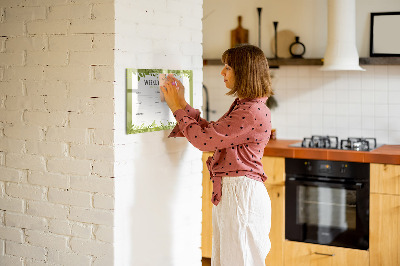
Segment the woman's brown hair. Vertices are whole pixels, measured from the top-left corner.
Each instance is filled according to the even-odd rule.
[[[271,80],[269,70],[268,62],[262,50],[255,46],[251,45],[241,45],[234,48],[231,48],[225,51],[222,56],[222,62],[233,69],[235,76],[235,83],[234,88],[229,91],[226,95],[233,95],[240,98],[250,98],[252,99],[262,97],[268,97],[274,94],[271,87]]]

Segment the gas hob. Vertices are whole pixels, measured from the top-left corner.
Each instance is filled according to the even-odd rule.
[[[310,148],[333,149],[343,150],[366,151],[370,151],[377,148],[377,147],[382,146],[377,144],[376,138],[352,137],[345,139],[338,140],[340,139],[336,136],[324,136],[314,135],[310,137],[305,137],[302,141],[288,146],[295,147]]]

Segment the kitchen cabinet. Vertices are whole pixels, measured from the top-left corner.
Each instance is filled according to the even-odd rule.
[[[394,195],[400,195],[400,165],[382,164],[378,164],[370,163],[370,189],[371,193],[387,194]]]
[[[330,246],[312,244],[290,241],[285,240],[284,247],[285,256],[284,265],[287,266],[314,266],[318,265],[329,266],[345,265],[358,266],[362,266],[369,265],[369,255],[368,251],[345,248]]]
[[[370,207],[370,266],[381,265],[400,265],[400,184],[400,165],[378,164],[370,164],[371,174],[370,173],[371,184]]]
[[[211,258],[212,252],[212,207],[213,205],[211,201],[212,191],[212,183],[210,180],[210,175],[206,163],[208,157],[214,154],[210,152],[204,152],[202,156],[203,166],[203,179],[202,184],[203,188],[202,197],[202,232],[201,236],[202,250],[202,257]]]
[[[270,251],[266,259],[266,265],[283,265],[283,261],[284,225],[284,182],[285,178],[284,173],[284,165],[285,161],[283,157],[263,157],[262,161],[264,168],[264,170],[268,178],[265,184],[266,187],[271,200],[272,210],[272,216],[270,238],[272,246]],[[205,152],[203,155],[203,182],[202,205],[202,257],[210,258],[212,254],[212,205],[211,201],[212,189],[212,184],[210,181],[210,176],[206,165],[206,161],[209,156],[213,156],[211,152]]]
[[[283,265],[283,258],[285,226],[284,217],[285,219],[285,186],[284,188],[285,180],[285,159],[282,157],[270,157],[264,156],[262,159],[263,168],[268,178],[264,183],[267,189],[271,202],[271,228],[269,236],[271,243],[271,249],[266,258],[266,266],[279,265]]]

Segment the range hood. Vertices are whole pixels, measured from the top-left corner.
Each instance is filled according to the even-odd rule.
[[[323,65],[319,70],[326,71],[334,71],[347,70],[366,71],[359,66],[359,57],[356,46],[356,23],[355,19],[356,9],[355,10],[356,5],[355,0],[328,0],[328,42],[324,57]]]

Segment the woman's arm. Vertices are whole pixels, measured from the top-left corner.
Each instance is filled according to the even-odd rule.
[[[174,108],[174,103],[178,102],[179,107],[184,110],[186,114],[194,119],[203,127],[207,126],[209,123],[208,121],[200,117],[200,111],[197,109],[195,109],[186,102],[184,95],[185,89],[182,83],[177,79],[172,76],[168,76],[164,87],[160,87],[166,98],[167,103],[173,113],[175,111],[170,107]],[[185,136],[181,133],[178,125],[177,124],[168,137],[183,137]],[[177,92],[175,96],[173,89],[174,85]],[[175,101],[170,97],[176,97]],[[167,100],[168,96],[168,102]]]
[[[227,116],[222,118],[217,122],[211,123],[205,127],[201,127],[197,121],[185,114],[184,110],[176,110],[174,114],[179,126],[180,131],[191,143],[195,147],[203,151],[209,151],[217,149],[222,149],[232,147],[251,142],[257,142],[256,137],[259,131],[259,127],[266,127],[262,123],[258,124],[253,115],[249,110],[239,109],[235,109]]]

